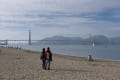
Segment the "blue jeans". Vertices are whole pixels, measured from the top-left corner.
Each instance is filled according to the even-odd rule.
[[[45,63],[45,69],[50,70],[51,61],[50,60],[46,60]]]

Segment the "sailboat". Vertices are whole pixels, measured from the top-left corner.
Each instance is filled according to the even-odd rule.
[[[89,36],[90,42],[90,46],[95,47],[94,39],[93,38],[92,34],[90,32]]]
[[[93,41],[92,46],[93,47],[95,47],[95,43]]]

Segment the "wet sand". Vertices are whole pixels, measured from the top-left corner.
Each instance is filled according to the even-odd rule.
[[[96,60],[92,62],[87,61],[87,59],[86,58],[78,57],[66,56],[54,54],[53,57],[53,61],[51,66],[51,70],[43,70],[42,68],[42,64],[40,60],[40,52],[33,52],[24,50],[20,50],[11,48],[0,48],[1,51],[0,56],[0,80],[120,80],[120,62],[118,61],[112,61]]]

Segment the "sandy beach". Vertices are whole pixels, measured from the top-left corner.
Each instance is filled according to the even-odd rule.
[[[42,68],[42,64],[40,58],[40,52],[35,52],[23,50],[21,50],[10,48],[0,48],[1,51],[0,56],[0,80],[120,80],[120,62],[118,61],[112,61],[96,60],[92,62],[87,61],[87,59],[86,58],[74,57],[70,56],[66,56],[54,54],[53,57],[53,61],[51,66],[51,70],[43,70]]]

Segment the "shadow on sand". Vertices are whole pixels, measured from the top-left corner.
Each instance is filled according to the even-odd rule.
[[[56,71],[56,72],[60,71],[71,72],[91,72],[93,71],[85,70],[73,69],[50,69]]]

